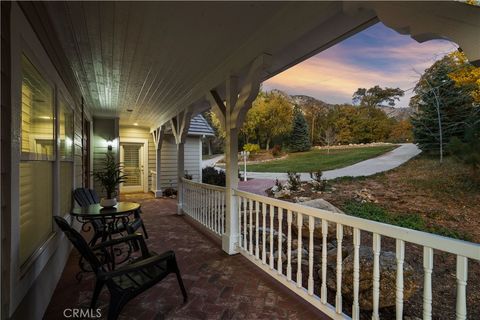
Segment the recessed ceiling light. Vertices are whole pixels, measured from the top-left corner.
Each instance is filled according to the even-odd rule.
[[[133,123],[134,126],[138,126],[138,123]]]

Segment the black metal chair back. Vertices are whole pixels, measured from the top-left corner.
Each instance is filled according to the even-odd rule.
[[[87,261],[90,265],[93,271],[96,273],[103,270],[102,265],[85,240],[78,231],[71,227],[67,221],[63,218],[58,216],[53,216],[56,223],[79,252]]]

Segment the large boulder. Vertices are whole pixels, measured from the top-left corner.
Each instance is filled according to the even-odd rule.
[[[345,213],[327,201],[323,199],[319,198],[320,199],[309,200],[311,201],[299,202],[298,204],[306,206],[324,210],[329,211],[336,214],[343,214]],[[322,239],[322,224],[321,219],[314,219],[314,231],[313,235],[315,239]],[[307,238],[309,237],[309,219],[308,215],[303,215],[302,233],[302,237]],[[333,223],[329,223],[328,232],[328,240],[330,241],[336,239],[336,225]],[[294,212],[293,217],[292,226],[295,231],[298,231],[297,215]],[[351,235],[351,228],[344,227],[344,235]]]
[[[386,251],[380,253],[380,295],[379,308],[395,306],[396,290],[396,275],[397,269],[395,253]],[[366,310],[373,310],[373,271],[374,259],[373,250],[368,247],[360,247],[359,252],[360,275],[359,288],[359,304],[361,309]],[[346,255],[342,264],[342,295],[353,302],[353,269],[354,253],[350,249],[347,253],[343,252],[342,255]],[[420,286],[418,278],[414,268],[409,264],[404,262],[403,268],[404,284],[404,301],[408,300],[416,291]],[[336,290],[336,248],[328,251],[328,267],[327,286],[332,290]]]

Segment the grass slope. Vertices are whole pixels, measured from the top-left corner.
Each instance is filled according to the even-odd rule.
[[[303,172],[322,171],[345,167],[383,154],[398,147],[394,145],[388,146],[362,147],[357,147],[345,149],[332,149],[329,153],[325,150],[314,149],[308,152],[292,153],[285,159],[269,161],[264,163],[248,165],[246,171],[257,172],[288,172],[286,171]]]

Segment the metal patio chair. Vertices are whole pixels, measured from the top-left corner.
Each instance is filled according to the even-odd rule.
[[[99,295],[103,287],[106,285],[110,293],[110,301],[108,311],[108,320],[112,320],[117,319],[122,309],[130,300],[159,282],[171,273],[175,273],[185,302],[188,298],[173,251],[168,251],[159,255],[152,251],[148,250],[141,234],[137,233],[128,235],[125,237],[103,242],[92,248],[87,243],[80,233],[73,229],[65,219],[58,216],[54,216],[55,222],[64,233],[86,261],[90,264],[92,269],[96,276],[96,283],[91,302],[90,308],[94,310]],[[128,241],[135,241],[141,251],[141,257],[137,258],[126,264],[112,271],[106,270],[104,266],[97,256],[96,251],[102,251],[107,254],[107,248]]]

